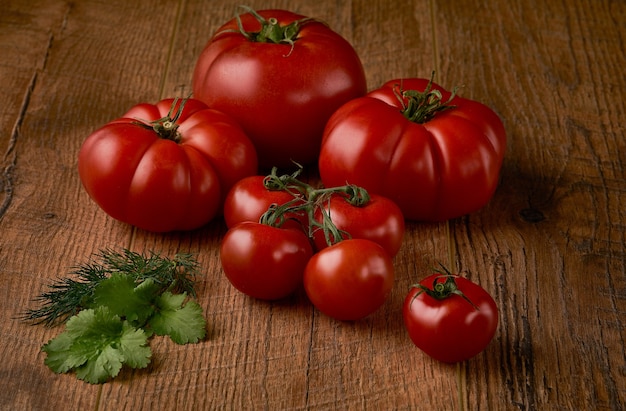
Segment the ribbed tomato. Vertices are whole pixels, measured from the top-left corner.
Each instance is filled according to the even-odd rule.
[[[327,186],[354,184],[393,200],[408,220],[441,221],[461,216],[476,211],[488,203],[497,188],[506,145],[506,133],[502,122],[495,112],[482,103],[457,96],[426,79],[400,79],[387,82],[380,88],[371,92],[367,96],[350,101],[333,114],[325,129],[319,161],[319,169],[322,181]]]
[[[160,232],[194,229],[207,223],[220,212],[225,195],[235,182],[257,172],[257,156],[253,145],[236,122],[224,113],[210,109],[199,100],[189,99],[183,102],[166,99],[154,104],[140,104],[133,107],[121,118],[110,122],[94,132],[85,140],[79,152],[78,169],[81,180],[90,197],[107,213],[114,218],[149,231]]]

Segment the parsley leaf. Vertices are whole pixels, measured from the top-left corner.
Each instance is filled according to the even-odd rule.
[[[134,368],[145,368],[150,361],[151,353],[146,333],[141,329],[134,327],[122,319],[105,306],[100,306],[96,308],[84,310],[69,319],[67,323],[65,332],[53,339],[43,346],[42,350],[48,354],[45,362],[55,373],[64,373],[74,369],[78,378],[92,384],[104,382],[118,374],[124,364]]]
[[[149,325],[156,335],[169,335],[172,340],[178,344],[195,343],[204,338],[206,334],[206,322],[203,316],[202,308],[194,301],[190,300],[184,306],[183,303],[187,294],[173,294],[167,291],[157,298],[155,302],[158,308],[157,312],[149,321]]]

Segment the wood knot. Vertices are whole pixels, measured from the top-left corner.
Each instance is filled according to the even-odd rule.
[[[545,220],[545,216],[540,210],[533,208],[526,208],[519,211],[519,213],[520,217],[525,221],[531,223],[537,223],[542,221]]]

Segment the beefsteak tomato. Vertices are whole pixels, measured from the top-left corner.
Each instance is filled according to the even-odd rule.
[[[323,313],[338,320],[348,321],[361,319],[375,312],[385,303],[393,287],[394,279],[394,270],[391,258],[387,252],[378,244],[372,241],[364,239],[346,239],[320,251],[312,257],[306,266],[304,273],[304,287],[307,295],[315,307]]]
[[[210,221],[220,212],[225,195],[235,182],[257,172],[257,156],[253,145],[235,121],[225,114],[209,108],[199,100],[192,99],[182,100],[166,99],[154,104],[140,104],[133,107],[121,118],[110,122],[94,132],[84,141],[79,152],[78,169],[82,183],[91,198],[111,217],[149,231],[158,232],[195,229]]]
[[[367,90],[365,75],[360,59],[351,44],[324,23],[286,10],[264,10],[256,12],[248,8],[247,12],[221,26],[207,44],[197,60],[192,81],[194,97],[231,116],[241,125],[256,147],[262,167],[290,167],[294,161],[303,164],[314,163],[318,157],[324,126],[332,113],[348,100],[365,95]]]
[[[318,164],[321,178],[326,187],[349,183],[364,187],[370,192],[388,197],[398,205],[407,219],[422,221],[443,221],[473,212],[481,208],[491,199],[497,186],[506,146],[506,136],[503,124],[495,112],[482,103],[457,96],[429,80],[413,78],[392,80],[365,96],[348,102],[335,112],[326,125]]]
[[[242,222],[227,231],[220,245],[220,258],[224,273],[232,285],[238,290],[251,297],[266,300],[274,300],[286,297],[293,293],[302,283],[303,274],[306,266],[313,253],[308,237],[301,231],[279,228],[255,222]]]
[[[403,303],[403,319],[409,335],[414,344],[430,356],[442,362],[453,363],[470,359],[485,349],[496,333],[498,321],[498,309],[491,295],[482,287],[465,278],[454,275],[437,273],[427,277],[409,291]]]

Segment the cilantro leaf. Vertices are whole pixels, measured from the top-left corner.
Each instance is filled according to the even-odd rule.
[[[124,359],[120,352],[109,345],[105,345],[99,352],[95,352],[92,358],[83,365],[76,369],[76,377],[91,384],[104,383],[110,378],[117,376],[121,369]]]
[[[134,280],[130,275],[123,273],[114,273],[108,278],[100,282],[94,291],[94,301],[95,305],[108,307],[112,313],[117,315],[135,324],[142,326],[154,312],[153,301],[161,289],[151,278],[146,279],[137,286]]]
[[[138,329],[122,319],[105,306],[101,306],[94,309],[84,310],[69,319],[64,332],[44,345],[42,350],[47,353],[45,364],[57,373],[64,373],[74,369],[78,378],[92,384],[104,382],[117,375],[124,364],[134,368],[142,368],[147,366],[151,356],[151,352],[146,334],[142,329]]]
[[[117,348],[124,358],[124,363],[132,368],[146,368],[150,362],[151,355],[151,351],[147,344],[147,335],[143,329],[130,327],[125,323],[125,329],[118,342]]]
[[[169,335],[172,340],[178,344],[195,343],[202,339],[206,336],[206,321],[203,316],[202,308],[197,302],[190,300],[183,307],[183,303],[186,297],[186,293],[176,295],[166,291],[155,300],[158,309],[154,316],[149,320],[149,325],[156,335]]]
[[[74,339],[74,337],[67,333],[62,333],[43,346],[42,350],[48,354],[44,362],[52,370],[57,373],[66,373],[71,369],[82,365],[86,360],[80,357],[73,355],[70,349]]]

